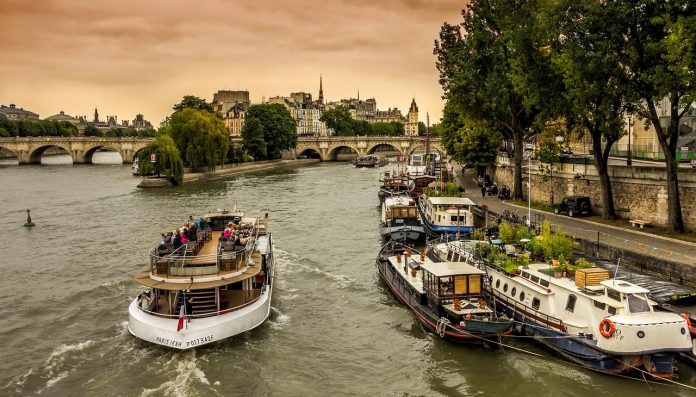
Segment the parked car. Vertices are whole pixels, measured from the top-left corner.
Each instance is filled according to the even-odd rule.
[[[561,154],[566,155],[572,155],[573,153],[570,147],[565,147],[561,150]]]
[[[569,197],[564,197],[562,201],[554,206],[554,214],[567,213],[571,217],[578,215],[588,215],[592,214],[592,207],[591,202],[589,197],[585,196],[567,196]]]

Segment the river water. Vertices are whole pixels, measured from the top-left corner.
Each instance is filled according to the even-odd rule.
[[[693,396],[692,391],[593,373],[556,358],[525,340],[507,338],[507,344],[545,356],[541,358],[509,348],[502,350],[452,345],[424,332],[411,314],[395,300],[380,282],[373,262],[379,249],[377,192],[379,169],[356,169],[345,163],[325,163],[292,170],[282,170],[244,175],[219,181],[190,184],[178,189],[140,190],[127,165],[64,165],[66,157],[45,158],[43,166],[0,166],[0,217],[5,223],[0,284],[0,358],[0,395],[95,396],[218,396],[222,395],[283,396],[624,396]],[[179,225],[189,216],[220,208],[232,208],[236,203],[242,210],[268,212],[277,247],[277,279],[270,320],[251,332],[190,351],[180,352],[142,342],[127,333],[127,306],[140,290],[132,278],[146,261],[148,249],[159,240],[160,233]],[[680,382],[696,386],[696,371],[679,362]],[[27,208],[31,208],[36,228],[23,229]],[[120,158],[98,152],[95,161],[118,162]]]

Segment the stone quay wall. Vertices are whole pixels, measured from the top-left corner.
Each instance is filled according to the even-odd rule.
[[[611,180],[615,206],[619,217],[626,219],[638,219],[664,226],[667,222],[667,191],[666,172],[664,167],[643,167],[609,166],[608,171]],[[523,190],[526,198],[528,190],[529,170],[531,168],[531,201],[549,204],[559,202],[564,196],[585,195],[590,197],[595,213],[602,213],[602,201],[599,177],[593,164],[589,160],[585,163],[562,163],[554,165],[553,177],[541,174],[538,161],[532,160],[529,168],[526,159],[523,163]],[[685,227],[696,231],[696,169],[680,168],[678,173],[681,204]],[[492,179],[499,186],[506,185],[513,188],[513,164],[511,158],[499,156],[495,165],[489,168]],[[576,162],[584,158],[574,158]]]

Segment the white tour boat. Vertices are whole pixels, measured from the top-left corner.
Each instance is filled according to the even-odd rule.
[[[186,349],[221,340],[250,330],[262,324],[269,317],[274,276],[273,242],[266,218],[249,217],[240,212],[223,210],[209,213],[201,217],[196,239],[171,251],[160,244],[150,250],[150,263],[135,276],[136,282],[148,288],[137,296],[130,304],[128,330],[134,336],[153,343],[180,349]],[[230,227],[229,238],[224,237],[226,227]]]
[[[472,209],[476,204],[468,198],[458,197],[429,197],[425,195],[421,195],[419,199],[419,209],[422,221],[430,233],[436,235],[464,233],[468,233],[474,230],[474,217]]]

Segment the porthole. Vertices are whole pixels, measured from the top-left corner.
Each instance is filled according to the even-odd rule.
[[[645,335],[644,331],[640,330],[642,331],[638,331],[637,334],[638,338],[642,338],[641,339],[645,337]]]
[[[681,334],[684,335],[686,334],[686,332],[684,327],[682,327],[681,330]]]
[[[507,292],[508,288],[508,284],[506,282],[503,287],[503,291],[506,292]]]
[[[493,282],[493,276],[489,276],[489,283],[492,284]]]
[[[520,301],[524,301],[525,296],[525,292],[523,290],[520,294],[519,299]]]
[[[499,288],[500,284],[500,280],[499,278],[496,282],[496,288]]]
[[[511,291],[511,294],[513,298],[516,296],[516,287],[513,287]]]

